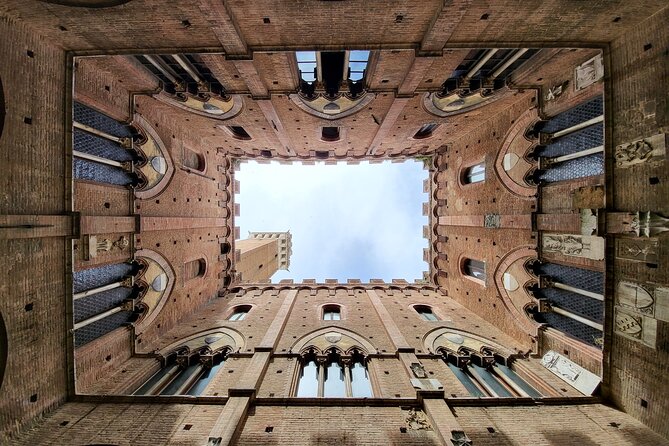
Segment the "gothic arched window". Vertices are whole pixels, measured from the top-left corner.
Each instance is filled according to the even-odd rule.
[[[472,397],[530,397],[535,398],[543,396],[539,392],[522,379],[504,360],[496,355],[487,353],[470,352],[463,349],[457,353],[442,350],[443,358],[449,368]]]
[[[347,397],[353,397],[360,398],[373,396],[371,382],[366,364],[366,360],[360,353],[355,353],[351,356],[343,356],[335,352],[331,352],[325,356],[318,356],[312,353],[305,355],[300,361],[300,372],[297,384],[296,397],[324,397],[328,398]]]
[[[135,391],[134,395],[189,395],[196,396],[201,394],[213,378],[224,365],[227,354],[227,350],[212,353],[205,349],[191,355],[184,353],[177,353],[168,357],[164,366]]]

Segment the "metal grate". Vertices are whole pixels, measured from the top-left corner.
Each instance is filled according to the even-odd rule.
[[[73,117],[74,121],[80,122],[94,128],[118,137],[131,137],[131,130],[125,125],[99,112],[80,103],[75,102],[73,108]]]
[[[539,177],[542,181],[549,183],[574,179],[591,176],[604,175],[604,160],[602,152],[596,154],[590,155],[573,160],[560,163],[542,172]]]
[[[77,179],[117,185],[128,185],[132,183],[133,179],[131,175],[119,168],[74,157],[73,162],[73,177]]]
[[[76,293],[92,289],[105,285],[123,280],[123,278],[131,274],[133,266],[126,263],[118,263],[109,265],[76,271],[73,274],[73,283],[74,293]]]
[[[557,139],[552,143],[540,148],[537,152],[540,156],[547,157],[553,157],[560,156],[577,152],[602,145],[604,136],[603,134],[604,128],[603,124],[599,123],[576,132]]]
[[[113,330],[122,326],[130,321],[132,316],[132,312],[119,312],[81,328],[75,331],[74,338],[75,348],[79,347],[88,343]]]
[[[541,295],[549,300],[549,302],[561,308],[599,323],[603,323],[603,302],[592,298],[568,291],[554,288],[545,288],[540,291]]]
[[[579,105],[571,109],[557,115],[544,124],[540,130],[546,133],[553,133],[570,127],[577,124],[599,116],[603,114],[603,99],[602,95],[589,101]]]
[[[603,273],[579,268],[566,266],[550,263],[542,263],[539,268],[540,273],[548,275],[556,281],[581,289],[601,294],[604,292],[604,277]]]
[[[132,291],[130,288],[121,287],[102,292],[83,298],[79,299],[74,302],[74,322],[79,322],[118,306],[131,295]]]
[[[544,320],[552,327],[562,332],[581,340],[587,344],[602,348],[601,339],[603,335],[602,332],[587,325],[561,315],[553,313],[542,313]]]
[[[128,150],[123,148],[118,144],[107,139],[96,136],[78,129],[74,129],[74,150],[90,154],[111,160],[118,161],[133,161],[132,153]]]

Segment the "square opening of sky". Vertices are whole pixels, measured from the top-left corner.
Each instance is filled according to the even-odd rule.
[[[410,281],[421,279],[428,266],[423,260],[423,250],[428,247],[428,242],[423,236],[423,226],[428,224],[428,217],[422,215],[422,205],[429,200],[422,183],[429,177],[420,160],[411,160],[400,163],[385,162],[377,164],[362,162],[356,166],[343,163],[307,165],[297,163],[282,165],[276,162],[261,164],[254,161],[243,161],[235,176],[240,183],[240,191],[235,198],[240,205],[240,216],[235,219],[243,240],[249,232],[290,231],[292,235],[292,252],[289,271],[280,270],[272,276],[272,281],[314,279],[321,282],[327,279],[359,279],[366,283],[371,279],[404,279]]]

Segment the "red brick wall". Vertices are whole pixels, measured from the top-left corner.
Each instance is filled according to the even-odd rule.
[[[0,310],[7,329],[9,357],[0,393],[0,439],[34,417],[64,401],[67,392],[66,343],[66,310],[63,305],[66,285],[66,239],[54,238],[0,239],[0,284]],[[0,33],[3,37],[0,46],[0,69],[6,109],[4,127],[0,140],[0,164],[3,170],[0,185],[0,214],[60,214],[66,210],[65,167],[62,105],[64,100],[65,62],[63,53],[24,25],[2,16],[0,20]]]
[[[669,89],[669,71],[666,49],[669,44],[669,32],[665,26],[669,17],[669,8],[665,8],[662,12],[643,22],[632,31],[613,42],[611,46],[612,71],[611,75],[613,96],[607,106],[611,109],[613,122],[612,146],[669,131],[669,118],[666,93]],[[605,369],[610,373],[604,377],[607,382],[604,393],[624,410],[665,436],[669,436],[669,426],[666,421],[666,415],[669,411],[669,401],[666,396],[669,380],[666,370],[669,366],[669,354],[666,347],[669,339],[669,323],[658,321],[656,348],[651,348],[616,334],[612,335],[610,353]],[[612,189],[613,208],[618,211],[650,210],[665,216],[669,215],[669,173],[665,161],[658,163],[646,163],[627,169],[613,169],[607,183]],[[649,282],[664,286],[669,286],[669,269],[666,265],[669,259],[665,237],[660,237],[659,264],[655,269],[646,264],[612,258],[607,265],[614,269],[611,279],[612,285],[625,278],[642,283]],[[605,322],[611,326],[613,322],[610,312]],[[652,176],[660,181],[656,184],[649,183]],[[647,401],[647,407],[641,406],[641,400]]]

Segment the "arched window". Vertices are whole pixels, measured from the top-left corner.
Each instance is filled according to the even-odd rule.
[[[502,358],[489,353],[476,353],[462,350],[457,353],[442,350],[443,358],[449,368],[469,393],[472,397],[530,397],[535,398],[543,396],[519,376],[508,366]]]
[[[328,305],[323,307],[322,320],[326,320],[330,321],[335,320],[341,320],[341,309],[339,305]]]
[[[245,129],[241,126],[227,126],[228,129],[234,138],[242,140],[251,140],[251,137]]]
[[[486,279],[485,262],[473,259],[466,258],[463,262],[462,269],[463,274],[464,274],[480,281],[485,282]]]
[[[361,354],[354,353],[352,357],[343,357],[333,352],[323,357],[310,354],[303,357],[300,366],[300,373],[297,386],[296,397],[328,397],[332,398],[343,397],[372,397],[373,393],[365,359]]]
[[[244,319],[249,311],[253,308],[249,305],[242,305],[234,308],[233,312],[228,319],[228,320],[233,321],[240,321]]]
[[[205,162],[204,157],[200,154],[188,148],[183,148],[183,165],[188,168],[199,171],[200,172],[204,172],[205,168]]]
[[[184,263],[184,282],[195,278],[204,276],[206,269],[206,261],[202,258],[194,260]]]
[[[434,123],[427,123],[429,124],[424,124],[415,134],[413,138],[416,139],[424,139],[432,136],[433,132],[438,126],[440,124]]]
[[[329,126],[331,127],[324,127],[322,128],[322,132],[321,139],[324,141],[332,142],[337,141],[340,139],[340,132],[339,127],[335,127]]]
[[[426,305],[415,305],[414,310],[420,315],[423,320],[430,321],[438,321],[439,319],[433,312],[431,307]]]
[[[485,181],[485,163],[480,163],[473,166],[471,166],[463,170],[462,177],[462,184],[469,184],[481,182]]]
[[[225,364],[227,350],[212,354],[206,350],[201,350],[193,354],[174,354],[167,358],[165,365],[134,392],[135,395],[191,395],[196,396],[201,394],[213,378]]]

